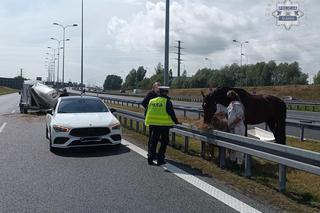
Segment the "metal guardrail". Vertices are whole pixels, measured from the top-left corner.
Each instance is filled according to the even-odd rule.
[[[316,130],[320,130],[320,124],[317,124],[310,120],[298,120],[292,117],[287,117],[286,121],[286,125],[288,126],[300,128],[300,140],[303,141],[304,139],[305,128],[306,129]],[[141,105],[141,101],[131,100],[122,99],[116,98],[112,98],[100,97],[103,99],[108,103],[111,103],[125,105],[129,106],[130,104],[132,107],[137,106],[139,109]],[[198,108],[178,105],[174,105],[174,109],[177,110],[183,111],[183,114],[185,118],[187,116],[187,112],[197,114],[199,119],[200,119],[202,114],[203,114],[203,110]]]
[[[244,170],[244,175],[248,177],[252,175],[252,156],[253,156],[277,163],[279,164],[279,191],[284,191],[286,187],[286,175],[287,167],[293,168],[314,174],[320,175],[320,153],[305,150],[301,149],[278,144],[266,142],[250,138],[214,130],[211,132],[207,132],[187,126],[181,125],[177,125],[170,130],[171,134],[171,144],[174,144],[176,140],[176,134],[180,135],[184,137],[184,152],[188,152],[189,146],[189,140],[190,138],[201,141],[201,155],[203,158],[205,151],[205,145],[208,144],[218,146],[219,150],[219,166],[223,169],[226,165],[226,149],[229,149],[241,152],[245,154]],[[133,130],[133,122],[136,122],[135,129],[138,133],[140,130],[140,123],[142,123],[143,133],[146,134],[147,127],[144,124],[144,115],[123,110],[117,110],[114,114],[117,116],[121,123],[127,126],[129,120],[129,127]]]
[[[316,123],[315,124],[313,120],[303,120],[297,119],[293,117],[287,117],[286,121],[286,125],[289,126],[293,127],[300,128],[300,141],[304,141],[305,129],[315,130],[319,131],[320,129],[320,123]],[[142,106],[140,101],[123,99],[119,98],[105,97],[99,97],[108,103],[109,103],[125,105],[129,106],[130,104],[133,108],[135,106],[139,108]],[[196,107],[191,107],[183,105],[174,105],[174,110],[178,110],[183,112],[184,117],[187,117],[188,113],[198,114],[197,115],[197,116],[200,120],[202,113],[203,115],[203,110]],[[266,130],[267,128],[267,124],[265,128]],[[99,95],[97,92],[97,96]]]
[[[294,106],[299,109],[299,107],[305,111],[307,111],[307,108],[312,108],[312,110],[313,112],[320,111],[320,101],[317,102],[313,101],[303,101],[293,100],[289,101],[290,100],[284,102],[287,104],[288,109],[294,109]],[[202,102],[202,98],[198,96],[173,96],[170,98],[177,101],[194,102]],[[139,97],[144,97],[144,95],[140,94],[134,94],[118,93],[114,93],[102,91],[90,91],[88,92],[99,94],[104,94],[115,95]]]

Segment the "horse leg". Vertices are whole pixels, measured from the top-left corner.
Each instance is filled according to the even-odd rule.
[[[286,125],[285,121],[278,121],[276,124],[276,130],[278,137],[278,139],[276,141],[277,143],[285,145],[286,143]]]

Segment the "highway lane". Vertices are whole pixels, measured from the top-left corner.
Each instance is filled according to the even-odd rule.
[[[77,149],[62,151],[55,154],[51,153],[44,135],[45,131],[44,115],[32,114],[25,115],[12,111],[17,109],[18,95],[7,97],[0,97],[0,102],[6,105],[0,112],[0,122],[4,121],[8,122],[5,128],[0,134],[0,162],[1,166],[0,179],[0,206],[1,212],[213,212],[236,212],[231,208],[160,167],[148,166],[145,159],[123,145],[120,151],[108,148],[102,149]],[[272,207],[262,205],[258,202],[231,190],[224,186],[220,186],[230,194],[264,212],[270,212]],[[219,183],[199,174],[198,177],[211,183]]]
[[[6,113],[10,113],[18,109],[17,106],[18,102],[17,97],[18,97],[18,93],[13,93],[15,94],[11,94],[0,96],[0,113],[4,114]]]
[[[287,113],[287,117],[296,118],[294,119],[301,120],[312,120],[320,124],[320,113],[312,112],[294,111],[288,110]],[[305,138],[309,139],[320,140],[320,131],[305,129]],[[101,94],[100,94],[97,96],[101,97],[106,97],[119,98],[129,100],[141,101],[143,99],[139,97],[121,96]],[[300,128],[294,127],[287,127],[286,130],[287,135],[293,136],[296,137],[300,137]],[[192,107],[201,107],[201,103],[195,102],[191,102],[173,101],[174,106],[175,105],[180,105]],[[198,113],[187,113],[188,116],[198,117]],[[177,110],[176,109],[176,114],[182,116],[184,112]],[[261,128],[265,128],[265,124],[262,124],[258,125],[254,125]],[[85,94],[90,95],[96,96],[98,95],[95,93],[87,93]],[[78,91],[71,91],[74,92],[78,93]]]

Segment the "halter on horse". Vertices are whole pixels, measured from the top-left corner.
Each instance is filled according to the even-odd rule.
[[[282,100],[274,96],[268,95],[252,95],[243,89],[238,88],[220,87],[214,90],[205,96],[203,92],[202,93],[203,98],[204,120],[205,123],[210,123],[210,121],[216,111],[216,104],[221,104],[227,107],[231,101],[227,96],[227,92],[230,90],[234,90],[238,94],[245,109],[245,125],[253,125],[262,123],[266,122],[274,135],[276,143],[282,144],[286,144],[286,129],[285,131],[286,109],[287,111],[286,105]]]

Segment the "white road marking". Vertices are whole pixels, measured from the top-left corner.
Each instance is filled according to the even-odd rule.
[[[0,127],[0,132],[1,134],[7,124],[7,122],[3,123]]]
[[[162,166],[162,167],[177,176],[194,186],[211,196],[227,205],[235,210],[239,212],[252,213],[256,213],[261,212],[256,209],[235,198],[224,192],[207,183],[196,177],[177,167],[168,163]],[[122,144],[126,146],[133,151],[139,154],[145,158],[147,158],[147,152],[144,150],[125,140],[122,140]]]
[[[12,112],[12,114],[15,113],[15,110],[12,110],[11,114]]]

